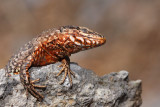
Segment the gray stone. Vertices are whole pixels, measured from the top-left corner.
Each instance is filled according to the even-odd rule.
[[[62,79],[64,75],[65,74],[63,74],[56,78],[56,74],[60,71],[58,70],[62,69],[57,66],[61,64],[59,63],[55,63],[57,64],[52,64],[47,66],[39,67],[33,67],[30,69],[31,79],[35,79],[40,78],[40,81],[35,84],[38,85],[45,85],[47,86],[46,90],[37,89],[43,96],[44,94],[44,98],[43,102],[38,102],[34,97],[29,94],[27,99],[26,93],[21,83],[18,75],[14,75],[10,77],[6,77],[5,74],[5,70],[3,69],[0,70],[0,107],[8,106],[19,107],[42,107],[40,106],[57,107],[138,107],[140,106],[142,102],[141,97],[141,80],[131,81],[129,81],[128,74],[128,72],[124,70],[116,73],[112,73],[104,76],[103,77],[99,77],[96,75],[91,71],[83,68],[79,66],[75,63],[71,63],[71,70],[75,73],[75,77],[76,78],[72,77],[73,82],[73,86],[71,88],[70,86],[68,76],[67,78],[64,83],[65,84],[60,85],[59,83]]]

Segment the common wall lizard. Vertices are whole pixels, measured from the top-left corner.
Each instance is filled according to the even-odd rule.
[[[96,47],[103,45],[106,41],[107,40],[103,36],[98,33],[91,30],[85,27],[73,26],[63,26],[58,29],[51,29],[42,33],[36,38],[34,38],[26,44],[15,54],[11,57],[7,65],[6,66],[6,70],[8,75],[11,75],[11,73],[15,74],[19,74],[21,82],[26,90],[40,101],[42,101],[44,97],[35,89],[36,87],[41,88],[45,88],[45,86],[38,86],[34,84],[35,82],[39,80],[40,79],[35,80],[31,80],[30,78],[29,71],[28,71],[31,67],[35,66],[42,66],[58,62],[59,60],[63,64],[59,66],[62,67],[62,68],[60,72],[56,75],[58,76],[64,72],[65,73],[64,77],[61,82],[61,84],[64,83],[66,76],[70,77],[69,78],[70,83],[72,86],[72,80],[71,75],[75,75],[70,69],[70,61],[69,56],[80,51],[86,50],[91,48]]]

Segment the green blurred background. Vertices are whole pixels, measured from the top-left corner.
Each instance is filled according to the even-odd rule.
[[[121,70],[126,70],[130,72],[130,79],[135,80],[140,78],[143,82],[143,95],[142,93],[143,102],[142,107],[159,107],[160,103],[160,76],[160,10],[160,0],[0,0],[0,68],[4,67],[11,56],[20,46],[32,38],[35,37],[43,31],[51,28],[58,27],[64,25],[73,25],[84,26],[94,30],[100,33],[105,36],[107,40],[106,44],[98,48],[82,52],[72,55],[71,60],[73,62],[77,62],[81,66],[93,70],[97,74],[101,76],[108,73],[113,72],[117,72]]]

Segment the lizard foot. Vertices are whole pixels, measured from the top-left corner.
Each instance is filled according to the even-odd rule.
[[[57,75],[58,77],[61,73],[62,75],[62,72],[65,72],[65,74],[61,82],[59,83],[62,84],[63,84],[67,76],[67,73],[69,78],[70,84],[72,87],[72,82],[71,73],[75,78],[75,75],[70,69],[69,61],[65,59],[63,59],[62,62],[62,64],[58,66],[63,68],[61,70]]]
[[[41,79],[35,79],[37,80],[33,80],[30,82],[35,88],[46,89],[46,86],[34,85],[36,84],[33,84]]]
[[[28,92],[32,95],[37,98],[38,101],[42,101],[44,97],[45,96],[41,95],[38,91],[37,92],[35,88],[47,89],[46,88],[46,86],[41,86],[33,84],[38,81],[39,81],[39,79],[35,79],[37,80],[33,80],[29,82],[31,83],[27,84],[24,85],[27,92],[26,92],[28,95]]]

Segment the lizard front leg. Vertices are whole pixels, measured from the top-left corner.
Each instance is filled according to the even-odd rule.
[[[34,80],[32,81],[30,80],[30,76],[28,71],[29,67],[30,69],[31,63],[32,62],[28,61],[21,66],[20,74],[20,78],[21,82],[26,90],[28,92],[32,95],[38,99],[36,100],[42,101],[44,97],[37,91],[36,92],[35,88],[47,88],[45,86],[41,86],[35,85],[33,84],[37,81],[39,81],[39,79]]]
[[[66,56],[65,58],[64,56],[64,60],[63,58],[61,62],[63,63],[58,67],[62,67],[61,71],[57,74],[58,77],[61,73],[62,75],[62,72],[65,72],[65,74],[61,82],[59,83],[62,84],[63,84],[67,76],[68,75],[71,87],[72,85],[72,80],[71,73],[75,78],[75,74],[70,70],[70,60],[68,56]]]

